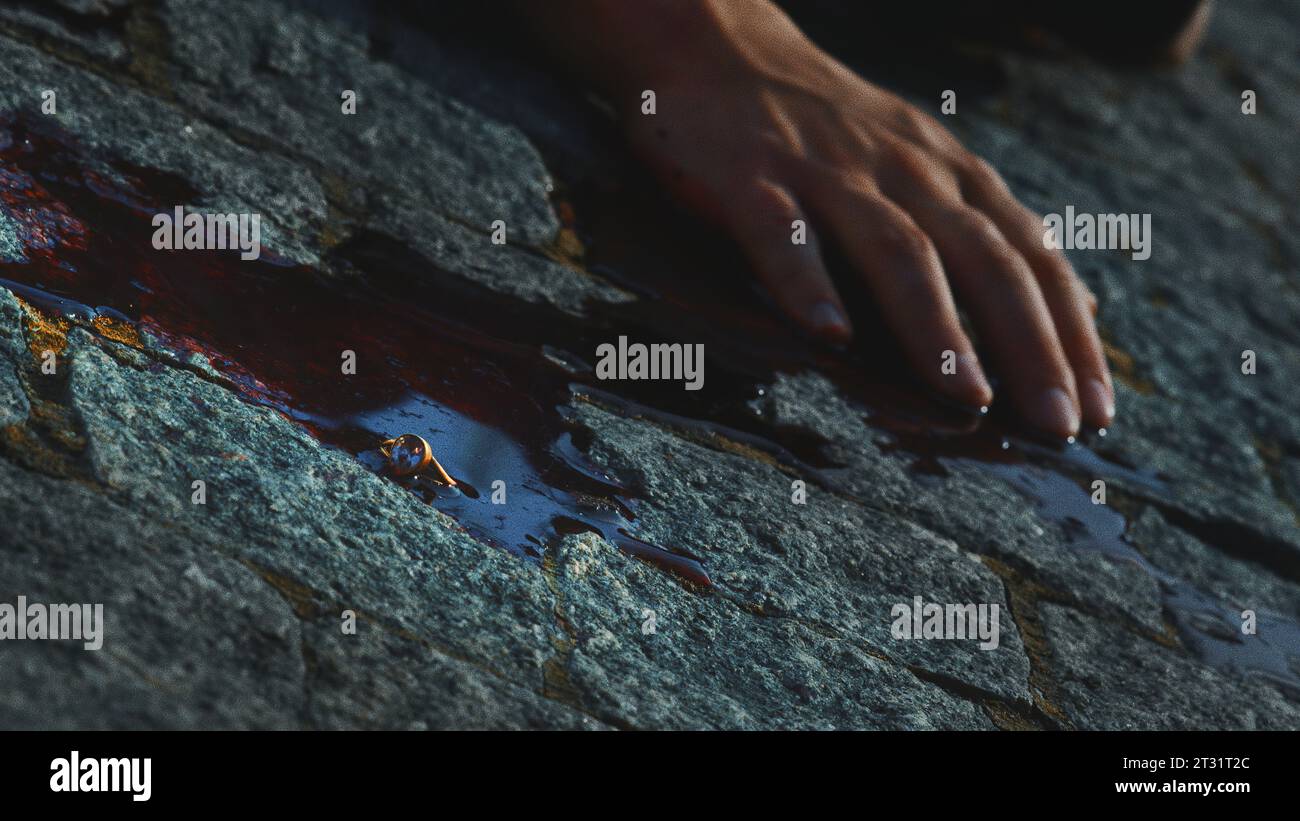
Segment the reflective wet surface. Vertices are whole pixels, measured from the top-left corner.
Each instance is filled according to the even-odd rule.
[[[705,562],[689,545],[655,545],[637,536],[637,510],[643,491],[588,460],[583,427],[570,423],[566,408],[575,398],[679,430],[728,439],[762,452],[797,474],[834,486],[840,470],[819,435],[772,423],[755,404],[777,375],[814,368],[828,376],[880,434],[881,447],[901,453],[915,472],[943,475],[955,462],[975,465],[1019,491],[1081,551],[1153,576],[1163,590],[1165,611],[1187,648],[1211,666],[1256,672],[1292,688],[1300,687],[1294,660],[1300,649],[1300,625],[1261,611],[1257,636],[1241,636],[1241,614],[1149,561],[1125,536],[1126,521],[1114,507],[1092,503],[1084,478],[1123,477],[1158,494],[1177,492],[1168,478],[1102,457],[1090,444],[1102,441],[1095,431],[1071,446],[1033,440],[996,408],[987,416],[941,405],[910,382],[890,341],[869,331],[880,324],[858,320],[861,337],[851,351],[829,350],[805,339],[766,308],[733,252],[701,229],[658,222],[664,204],[643,192],[596,186],[557,194],[558,211],[586,249],[584,264],[642,298],[630,303],[591,305],[585,319],[507,299],[433,266],[393,238],[360,230],[329,251],[330,275],[287,263],[265,248],[261,260],[246,262],[230,251],[155,251],[150,244],[152,215],[181,203],[206,212],[203,197],[175,176],[122,164],[91,163],[72,142],[36,122],[0,122],[0,201],[17,224],[26,260],[0,265],[0,283],[40,310],[88,321],[102,315],[130,321],[176,353],[200,352],[251,401],[274,408],[447,514],[478,539],[535,562],[564,534],[592,531],[702,592],[712,585]],[[622,335],[639,342],[702,343],[707,353],[705,388],[691,392],[669,382],[596,381],[592,371],[595,348]],[[394,476],[378,445],[403,433],[422,436],[457,486]],[[356,374],[342,374],[345,351],[356,352]],[[870,316],[863,294],[850,295],[860,317]]]

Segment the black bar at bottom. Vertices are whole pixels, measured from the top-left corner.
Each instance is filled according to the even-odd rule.
[[[925,810],[948,804],[973,808],[996,794],[999,800],[1045,798],[1062,808],[1102,804],[1158,806],[1163,801],[1193,798],[1218,811],[1260,798],[1291,803],[1297,778],[1291,733],[838,733],[818,734],[740,733],[582,734],[536,733],[0,733],[0,778],[5,806],[137,811],[154,808],[216,810],[280,807],[333,814],[373,801],[376,810],[406,799],[441,813],[466,799],[491,805],[514,800],[538,810],[553,801],[585,801],[614,787],[623,797],[605,811],[620,815],[629,807],[682,809],[683,791],[699,790],[699,800],[735,798],[766,801],[784,795],[821,802],[838,795],[865,807],[891,797]]]

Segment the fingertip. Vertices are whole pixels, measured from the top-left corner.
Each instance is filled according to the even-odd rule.
[[[837,304],[828,300],[817,302],[807,313],[806,321],[809,328],[817,335],[832,342],[839,344],[847,343],[852,337],[853,331],[852,326],[844,310]]]
[[[1042,392],[1028,402],[1024,410],[1028,422],[1045,433],[1064,439],[1077,436],[1080,425],[1079,412],[1074,401],[1063,388],[1053,387]]]
[[[1113,393],[1102,381],[1096,378],[1088,379],[1080,388],[1080,400],[1084,418],[1090,426],[1100,428],[1107,427],[1115,417],[1115,405]]]
[[[945,386],[951,396],[967,406],[974,408],[987,408],[993,402],[993,391],[976,354],[965,354],[957,357],[957,367],[954,373],[946,377]]]

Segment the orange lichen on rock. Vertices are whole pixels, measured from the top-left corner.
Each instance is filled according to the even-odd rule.
[[[555,209],[561,225],[555,236],[544,250],[551,259],[581,269],[586,250],[575,229],[577,221],[573,205],[566,200],[557,200],[555,204]]]
[[[92,322],[92,326],[101,337],[138,349],[144,348],[136,327],[128,322],[101,315],[96,317]]]
[[[48,350],[61,356],[67,347],[67,334],[77,323],[65,317],[49,315],[20,298],[19,303],[24,311],[27,325],[28,347],[32,354],[40,360]],[[101,314],[90,321],[91,328],[100,337],[137,349],[144,347],[138,330],[132,323]]]
[[[1126,385],[1142,395],[1152,395],[1156,392],[1154,384],[1140,376],[1132,356],[1109,341],[1103,339],[1102,343],[1104,354],[1112,366],[1114,375]]]
[[[562,261],[576,263],[581,261],[585,254],[585,249],[576,232],[567,228],[562,228],[557,233],[549,250]]]
[[[65,317],[49,317],[26,301],[20,299],[19,302],[26,316],[28,344],[30,350],[35,357],[42,358],[47,350],[61,355],[67,347],[67,334],[73,323]]]

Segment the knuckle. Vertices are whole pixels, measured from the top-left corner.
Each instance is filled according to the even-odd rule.
[[[919,109],[911,105],[903,104],[896,113],[895,121],[899,130],[911,138],[928,141],[933,138],[935,130],[943,130],[931,117]]]
[[[911,142],[943,155],[947,156],[963,151],[960,142],[946,127],[929,114],[909,106],[900,116],[897,130]]]
[[[935,174],[935,162],[931,156],[924,151],[912,145],[901,143],[895,143],[884,150],[886,161],[896,174],[904,177],[921,180],[931,180]]]
[[[904,129],[921,129],[924,125],[924,121],[928,118],[917,108],[909,104],[903,104],[896,110],[896,120],[899,126]]]
[[[797,215],[798,210],[791,194],[783,189],[773,186],[763,186],[758,189],[755,201],[756,206],[761,213],[777,218],[783,219]]]
[[[1045,287],[1055,289],[1068,294],[1078,294],[1086,303],[1090,294],[1063,253],[1055,249],[1043,249],[1035,247],[1030,257],[1036,277]]]
[[[977,185],[998,192],[1009,190],[1002,176],[993,165],[983,158],[973,154],[966,154],[961,161],[960,165],[966,177]]]
[[[965,231],[971,239],[970,248],[980,259],[985,270],[985,276],[993,282],[1003,286],[1021,286],[1034,278],[1034,273],[1029,264],[1006,238],[996,224],[982,213],[972,212],[964,217]]]
[[[758,141],[761,146],[768,165],[777,165],[794,163],[806,159],[807,155],[804,147],[788,134],[773,128],[761,131],[758,136]]]
[[[839,195],[853,201],[853,205],[860,205],[873,210],[879,210],[887,208],[888,204],[884,200],[878,180],[870,170],[857,169],[843,171],[839,174],[836,180]]]
[[[1006,238],[994,221],[982,212],[972,209],[966,209],[960,213],[959,219],[964,233],[970,237],[971,241],[985,253],[992,255],[1000,255],[1009,250],[1009,244]]]
[[[935,255],[933,245],[928,235],[911,219],[900,215],[888,220],[882,229],[881,242],[894,256],[912,260],[921,260],[930,261]]]

